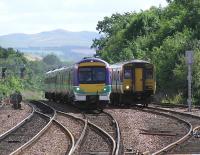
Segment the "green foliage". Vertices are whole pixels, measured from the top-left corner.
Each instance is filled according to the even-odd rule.
[[[1,80],[0,83],[0,90],[1,94],[3,94],[7,96],[8,95],[15,92],[16,91],[22,91],[24,87],[23,86],[21,79],[20,79],[17,77],[9,77],[4,80]]]
[[[199,72],[200,64],[200,45],[199,41],[200,37],[200,0],[168,0],[168,6],[164,8],[160,7],[152,7],[148,10],[142,11],[138,13],[114,14],[110,17],[105,17],[103,21],[99,21],[97,25],[97,29],[102,36],[100,39],[95,39],[92,46],[96,51],[97,55],[111,63],[113,63],[125,60],[129,60],[134,58],[139,59],[145,59],[150,61],[155,64],[157,75],[157,87],[159,93],[167,94],[167,96],[173,100],[186,102],[187,94],[187,68],[185,62],[185,50],[195,50],[195,62],[193,68],[193,86],[194,94],[193,98],[195,102],[200,102],[200,70]]]
[[[48,55],[47,56],[43,58],[43,62],[47,64],[48,65],[61,65],[62,64],[58,57],[52,54]]]
[[[24,92],[35,92],[33,96],[37,96],[37,94],[40,94],[41,97],[41,93],[37,93],[42,91],[44,87],[44,73],[51,69],[55,68],[54,69],[63,64],[56,56],[52,55],[48,55],[41,61],[28,61],[23,55],[23,54],[18,51],[16,51],[12,48],[6,49],[0,47],[0,60],[1,58],[0,65],[1,67],[5,67],[7,68],[6,73],[6,78],[4,79],[0,79],[0,96],[8,96],[12,93],[16,91],[19,91],[26,95],[27,93]],[[20,69],[21,67],[25,67],[25,77],[22,79],[20,79]],[[26,98],[28,98],[27,95]]]

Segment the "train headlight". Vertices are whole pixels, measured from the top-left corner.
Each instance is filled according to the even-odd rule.
[[[106,88],[105,88],[102,90],[106,91]]]
[[[128,84],[126,87],[126,90],[130,90],[128,89],[130,88]]]
[[[78,87],[75,89],[78,91],[81,89]]]

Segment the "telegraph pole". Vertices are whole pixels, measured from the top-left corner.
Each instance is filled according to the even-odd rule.
[[[191,89],[192,90],[191,86],[192,80],[192,71],[193,57],[193,51],[186,51],[186,62],[188,66],[188,78],[187,76],[188,84],[188,97],[187,101],[188,105],[188,111],[191,112],[192,104],[192,93]]]

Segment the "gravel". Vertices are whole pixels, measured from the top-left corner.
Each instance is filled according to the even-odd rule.
[[[135,109],[107,109],[106,111],[110,113],[115,117],[119,124],[121,131],[121,138],[124,145],[124,151],[127,152],[143,152],[150,151],[150,153],[152,153],[160,149],[177,140],[187,133],[188,129],[186,125],[175,120],[171,118],[169,118],[159,115],[145,112]],[[142,129],[153,131],[168,131],[171,133],[175,134],[177,136],[164,136],[139,134],[142,132]]]
[[[181,144],[169,151],[170,154],[178,154],[182,153],[187,154],[200,154],[200,131],[198,131],[198,134],[194,134],[194,136],[193,136]],[[185,107],[172,107],[174,108],[165,107],[158,105],[157,104],[156,107],[167,109],[167,110],[171,110],[179,112],[191,114],[200,117],[200,109],[198,108],[193,108],[191,112],[188,112],[188,109]],[[183,116],[181,115],[180,117],[190,122],[193,126],[193,128],[200,125],[199,120],[200,122],[200,119],[196,118],[189,117],[187,116]],[[155,106],[155,105],[151,105],[151,106]]]
[[[198,118],[186,115],[176,113],[164,111],[161,111],[163,113],[170,114],[168,115],[174,116],[186,121],[187,122],[189,122],[192,126],[194,128],[200,125],[199,120],[200,122],[200,118]],[[160,111],[159,109],[157,110],[153,110],[156,111]]]
[[[84,122],[77,120],[74,119],[68,116],[67,116],[60,114],[57,113],[56,120],[57,120],[62,124],[68,129],[69,129],[69,130],[73,135],[75,137],[75,141],[77,141],[79,138],[83,130],[84,126]]]
[[[9,154],[27,142],[33,137],[46,125],[47,121],[47,119],[45,119],[38,114],[37,113],[33,115],[33,117],[19,128],[14,131],[10,134],[0,141],[0,153],[1,155],[5,155]]]
[[[59,103],[46,101],[42,101],[44,102],[48,105],[52,107],[56,110],[60,111],[73,115],[77,117],[83,118],[83,115],[79,112],[81,111],[76,108],[72,107],[72,106],[65,103]]]
[[[178,154],[184,154],[182,153],[187,154],[200,154],[200,146],[199,148],[200,144],[200,138],[191,137],[191,138],[186,141],[180,145],[179,145],[175,148],[170,151],[169,153]]]
[[[103,152],[110,152],[112,151],[111,144],[102,137],[102,135],[101,135],[92,128],[90,126],[87,130],[87,135],[85,136],[85,140],[81,146],[80,153],[81,154],[88,154],[94,152],[92,153]]]
[[[184,107],[180,106],[173,106],[175,107],[171,106],[160,105],[154,104],[150,104],[150,106],[161,108],[162,108],[166,109],[180,112],[185,113],[191,114],[197,116],[199,116],[200,118],[200,107],[192,107],[191,112],[189,112],[187,107],[183,106]]]
[[[44,155],[63,155],[67,152],[68,148],[70,145],[69,137],[64,133],[63,132],[58,126],[53,124],[54,125],[51,125],[49,129],[34,143],[31,147],[24,151],[23,155],[37,155],[35,154]]]
[[[96,125],[100,127],[106,131],[109,132],[114,132],[115,130],[115,128],[114,128],[112,120],[106,115],[104,114],[87,114],[86,116],[89,120],[90,121]]]
[[[20,122],[31,114],[32,110],[32,108],[28,105],[25,103],[20,104],[22,105],[21,109],[15,110],[13,109],[11,104],[7,105],[4,105],[4,106],[0,108],[0,134],[2,134],[6,132],[8,130],[15,126]]]

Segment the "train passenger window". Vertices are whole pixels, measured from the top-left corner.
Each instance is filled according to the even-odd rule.
[[[125,69],[124,72],[124,78],[127,79],[131,79],[132,75],[131,77],[132,72],[131,69]]]
[[[146,79],[153,79],[153,70],[151,69],[147,69],[146,72]]]

